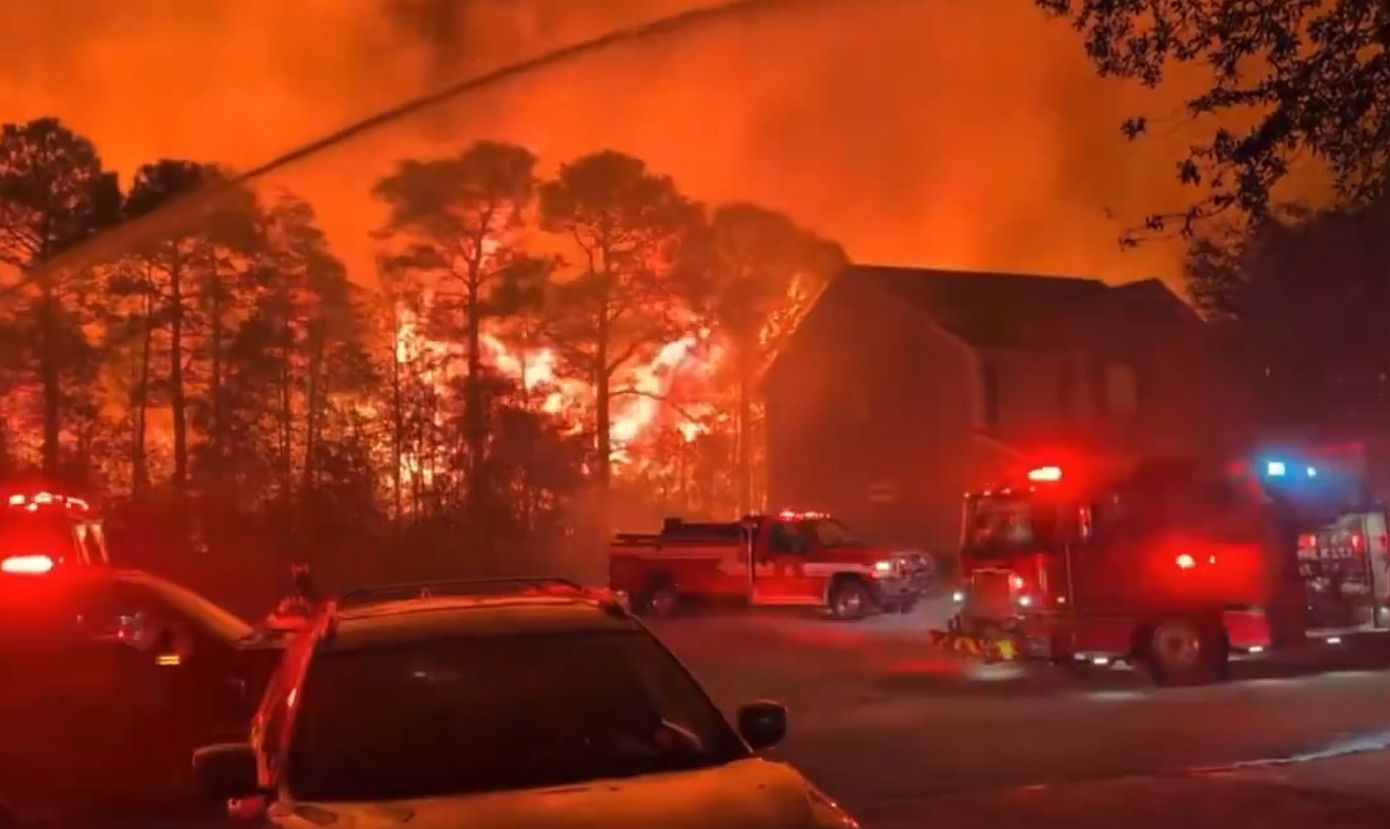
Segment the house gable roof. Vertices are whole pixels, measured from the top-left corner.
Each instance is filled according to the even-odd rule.
[[[1069,277],[873,266],[851,266],[837,278],[858,288],[881,291],[929,315],[931,319],[968,344],[978,348],[1049,348],[1085,337],[1092,323],[1102,318],[1170,325],[1197,321],[1196,313],[1156,278],[1112,286],[1097,279]]]

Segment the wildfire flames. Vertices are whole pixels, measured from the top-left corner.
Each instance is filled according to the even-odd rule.
[[[648,361],[634,365],[614,384],[618,392],[612,399],[610,432],[616,465],[634,462],[629,448],[656,425],[671,420],[685,441],[691,442],[710,429],[701,419],[714,408],[705,402],[682,406],[667,403],[680,385],[682,396],[697,397],[718,368],[724,352],[710,343],[710,332],[706,329],[663,344]],[[531,407],[547,414],[570,419],[569,428],[576,433],[584,429],[586,418],[579,415],[591,411],[594,404],[594,391],[588,382],[559,374],[557,354],[549,347],[521,350],[492,333],[484,332],[482,338],[487,364],[522,389]],[[400,309],[394,343],[397,363],[414,367],[421,381],[442,391],[448,382],[461,374],[461,343],[432,338],[421,331],[413,311]]]

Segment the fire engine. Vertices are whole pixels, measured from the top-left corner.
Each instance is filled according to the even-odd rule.
[[[854,536],[841,522],[827,515],[807,512],[786,512],[770,515],[750,515],[736,522],[698,523],[669,518],[659,534],[619,534],[610,547],[610,587],[628,596],[635,609],[655,615],[670,615],[681,601],[726,601],[752,606],[823,607],[839,620],[856,620],[872,610],[909,612],[930,583],[933,570],[930,557],[918,552],[892,550],[867,544]]]
[[[61,568],[106,565],[109,561],[101,520],[92,505],[83,498],[43,488],[12,489],[1,497],[5,499],[0,504],[0,574],[42,574]]]
[[[1303,645],[1338,646],[1351,637],[1390,631],[1390,572],[1384,507],[1347,502],[1346,477],[1308,461],[1305,455],[1242,463],[1179,461],[1040,465],[1011,482],[966,495],[960,560],[964,583],[953,597],[960,605],[950,632],[997,654],[1049,658],[1061,664],[1137,663],[1161,683],[1205,682],[1223,677],[1230,657],[1258,657],[1273,649]]]

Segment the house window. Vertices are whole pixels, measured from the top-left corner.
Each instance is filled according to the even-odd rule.
[[[982,371],[982,386],[984,429],[989,432],[997,432],[999,424],[999,380],[997,367],[990,365],[984,365]]]
[[[1113,363],[1107,366],[1106,375],[1106,404],[1108,413],[1116,415],[1132,415],[1138,411],[1138,379],[1136,370],[1132,365]]]

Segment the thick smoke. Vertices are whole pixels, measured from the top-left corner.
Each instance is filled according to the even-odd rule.
[[[1120,119],[1137,109],[1172,109],[1130,88],[1095,78],[1072,31],[1045,18],[1029,0],[808,0],[594,55],[514,81],[302,164],[275,180],[316,202],[337,246],[366,282],[372,281],[369,231],[379,219],[366,194],[372,184],[400,155],[441,152],[482,136],[527,143],[549,163],[606,146],[638,154],[706,202],[748,198],[784,210],[823,234],[838,239],[860,261],[1094,275],[1113,280],[1177,273],[1176,249],[1162,244],[1124,255],[1115,243],[1124,223],[1179,202],[1171,163],[1187,140],[1177,133],[1147,145],[1127,144],[1117,131]],[[94,4],[83,0],[1,0],[7,69],[0,81],[0,112],[6,121],[54,113],[93,138],[126,180],[139,163],[164,155],[219,160],[242,168],[432,86],[625,24],[690,8],[692,0],[297,0],[145,0],[138,4]]]

